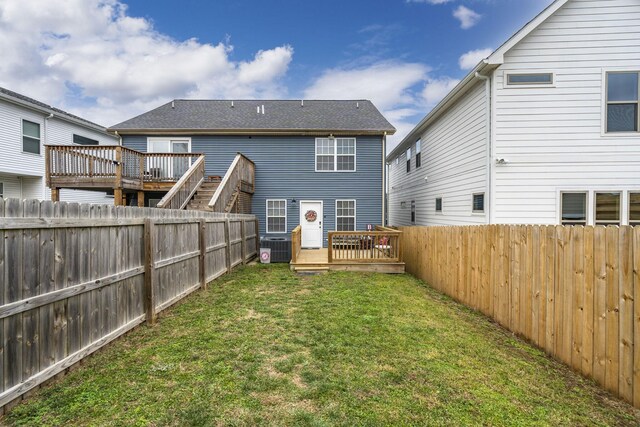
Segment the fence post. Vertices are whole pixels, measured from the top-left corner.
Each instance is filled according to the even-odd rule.
[[[260,255],[259,253],[260,251],[260,244],[259,237],[260,239],[259,232],[259,221],[257,217],[256,216],[255,223],[255,249],[257,257],[261,256]]]
[[[333,260],[333,236],[331,232],[329,232],[328,235],[328,263],[331,264]]]
[[[199,265],[200,283],[202,288],[205,289],[207,288],[206,276],[205,265],[205,260],[207,247],[206,242],[206,219],[200,219],[199,224],[199,244],[200,250],[199,261]]]
[[[231,273],[231,259],[230,236],[230,222],[228,218],[225,221],[224,234],[225,232],[225,249],[226,267],[227,273]]]
[[[246,237],[246,231],[245,229],[246,223],[244,219],[242,219],[240,223],[241,225],[241,240],[242,238],[241,245],[242,263],[244,266],[247,262]]]
[[[154,221],[150,218],[145,218],[144,223],[144,233],[145,269],[144,283],[145,295],[145,305],[146,319],[149,324],[154,324],[156,320],[155,303],[155,295],[154,291],[155,283],[155,261],[154,227]]]

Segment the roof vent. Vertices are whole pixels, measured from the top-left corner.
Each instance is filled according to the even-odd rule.
[[[359,102],[356,102],[356,108],[359,109]]]
[[[301,100],[301,107],[304,107],[304,100]]]
[[[260,106],[257,106],[257,114],[260,114]]]
[[[231,108],[234,108],[234,102],[232,99],[231,104]]]
[[[172,109],[175,109],[175,103],[176,102],[172,101],[171,106]]]
[[[264,116],[265,112],[264,104],[261,106],[262,110],[262,113]]]

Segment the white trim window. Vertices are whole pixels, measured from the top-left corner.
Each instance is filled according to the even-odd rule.
[[[629,192],[629,225],[634,226],[640,226],[640,192]]]
[[[266,201],[266,227],[267,233],[287,233],[287,201],[284,199],[271,199]]]
[[[561,192],[561,216],[560,221],[562,225],[587,225],[587,192]]]
[[[472,195],[472,212],[475,213],[484,213],[485,211],[485,193],[476,193]]]
[[[410,221],[411,219],[411,224],[416,224],[416,204],[415,200],[412,200],[411,203],[411,216]]]
[[[4,198],[4,183],[2,182],[0,182],[0,199],[3,198]]]
[[[23,148],[23,152],[35,154],[40,155],[41,151],[41,147],[40,145],[41,139],[40,128],[40,124],[22,119],[22,132]]]
[[[421,141],[419,138],[416,142],[416,169],[420,168],[421,164]]]
[[[356,138],[331,138],[316,138],[315,143],[315,172],[356,172]]]
[[[442,213],[443,209],[443,198],[441,197],[439,197],[435,199],[435,209],[436,213]]]
[[[617,192],[595,192],[595,202],[594,209],[595,213],[594,217],[595,221],[595,225],[621,225],[621,193]]]
[[[507,73],[506,78],[506,84],[509,86],[535,86],[554,85],[554,77],[553,73],[549,72],[539,72],[537,73]]]
[[[336,220],[335,225],[336,231],[356,231],[356,200],[336,200]]]
[[[640,72],[606,72],[606,132],[611,133],[638,132],[640,129]]]

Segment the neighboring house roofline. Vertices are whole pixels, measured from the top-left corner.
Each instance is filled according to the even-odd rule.
[[[17,93],[4,88],[0,87],[0,99],[20,106],[29,109],[42,113],[48,116],[52,114],[56,118],[72,123],[85,128],[111,136],[105,127],[69,113],[63,110],[48,105],[29,97]]]
[[[460,98],[470,90],[479,78],[479,76],[486,76],[491,72],[504,63],[504,55],[518,43],[533,31],[570,0],[556,0],[546,8],[539,14],[525,25],[490,55],[479,63],[475,68],[464,77],[462,81],[451,90],[413,129],[387,156],[387,162],[391,161],[419,139],[422,133],[439,117]]]
[[[393,135],[395,130],[354,130],[308,129],[267,129],[188,129],[117,129],[108,128],[109,133],[120,135],[151,135],[174,136],[205,135],[256,135],[273,136],[286,135],[291,136],[295,135],[310,136],[326,136],[330,135],[337,136],[380,135]]]

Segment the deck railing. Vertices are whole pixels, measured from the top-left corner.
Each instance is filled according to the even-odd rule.
[[[292,258],[291,262],[295,264],[297,262],[301,249],[301,226],[299,225],[293,229],[292,234],[292,250],[291,254]]]
[[[205,171],[205,156],[201,155],[182,176],[178,181],[171,189],[161,200],[157,205],[158,208],[179,209],[184,209],[198,189],[204,181]]]
[[[355,262],[370,263],[398,263],[402,262],[401,244],[402,232],[397,230],[379,226],[377,226],[375,231],[333,231],[328,233],[328,263],[334,263],[347,262],[351,263]]]
[[[177,182],[202,155],[197,153],[144,153],[121,146],[70,146],[48,145],[45,148],[47,185],[51,187],[72,187],[76,185],[83,187],[100,187],[107,186],[115,188],[142,189],[144,182]]]
[[[253,162],[241,153],[237,153],[235,158],[209,203],[209,207],[215,212],[227,212],[228,204],[235,198],[237,198],[237,194],[233,194],[240,191],[247,193],[253,194],[255,183],[255,166]]]

